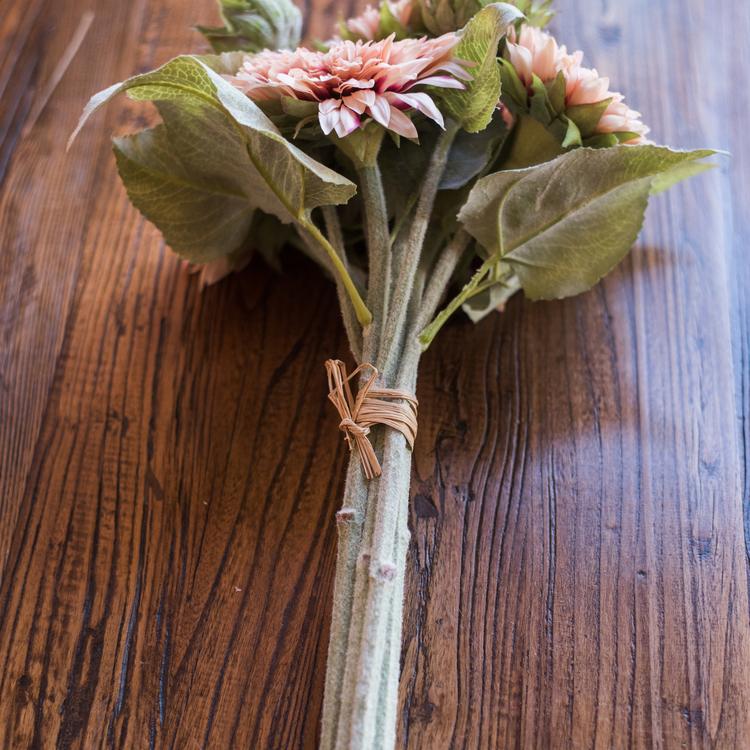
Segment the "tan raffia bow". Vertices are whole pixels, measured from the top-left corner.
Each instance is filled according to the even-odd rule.
[[[329,386],[328,396],[342,418],[339,427],[343,432],[351,450],[356,446],[367,480],[381,475],[381,467],[368,436],[371,425],[383,424],[401,432],[412,448],[417,434],[417,411],[418,403],[415,397],[405,391],[374,387],[380,372],[372,365],[365,362],[348,375],[345,364],[339,360],[327,360],[325,364]],[[350,381],[362,372],[369,369],[371,375],[359,388],[355,399],[350,387]]]

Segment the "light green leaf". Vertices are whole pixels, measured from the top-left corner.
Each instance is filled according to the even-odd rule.
[[[304,220],[316,206],[345,203],[356,191],[355,185],[341,175],[319,163],[285,140],[260,109],[197,57],[178,57],[158,70],[129,79],[94,96],[85,109],[76,133],[90,115],[115,94],[126,91],[132,99],[155,101],[165,124],[148,135],[116,141],[119,168],[135,205],[162,230],[173,249],[194,261],[204,261],[233,250],[256,208],[287,222]],[[224,213],[220,213],[221,199],[216,196],[229,196]],[[201,220],[207,225],[201,232],[196,226]],[[197,206],[204,205],[205,211],[198,213]]]
[[[584,140],[582,145],[589,148],[608,148],[617,146],[621,142],[615,133],[600,133],[591,136]]]
[[[489,123],[500,98],[501,84],[500,65],[497,59],[498,44],[510,24],[523,16],[516,7],[503,3],[494,3],[485,7],[471,19],[461,32],[461,38],[454,55],[458,59],[476,63],[469,71],[473,78],[465,84],[465,90],[446,90],[443,95],[447,114],[469,132],[477,132],[483,130]]]
[[[521,170],[495,173],[479,180],[459,214],[459,222],[496,258],[508,264],[515,272],[526,294],[533,299],[566,297],[585,291],[615,266],[626,254],[638,235],[649,195],[705,168],[697,161],[713,154],[710,150],[683,152],[648,145],[644,146],[621,146],[605,149],[577,149],[544,164]]]
[[[560,71],[553,81],[549,81],[545,85],[548,94],[548,98],[552,110],[555,114],[559,114],[564,110],[565,104],[566,80],[564,74]]]
[[[512,170],[524,168],[552,160],[564,151],[559,140],[539,121],[528,115],[524,115],[519,117],[511,132],[507,154],[503,155],[502,170]]]
[[[546,86],[536,74],[532,74],[531,93],[529,99],[529,111],[532,116],[544,125],[548,125],[555,116]]]
[[[462,309],[472,322],[477,323],[493,312],[499,312],[509,299],[520,290],[520,283],[517,277],[514,275],[485,289],[462,304]]]
[[[228,179],[223,185],[210,179],[201,180],[184,165],[171,146],[166,126],[160,125],[155,128],[130,136],[114,139],[114,148],[118,169],[131,201],[147,219],[159,227],[168,245],[192,262],[208,262],[235,251],[246,238],[255,210],[241,192],[228,185]]]
[[[564,128],[564,133],[561,144],[562,148],[567,149],[573,146],[578,146],[582,145],[582,139],[580,131],[574,121],[563,115],[555,122],[560,124],[561,133]]]
[[[566,108],[565,115],[576,124],[581,134],[582,138],[586,139],[595,134],[597,126],[602,116],[613,99],[609,98],[600,102],[592,104],[577,105]]]
[[[501,89],[503,102],[514,112],[526,110],[528,94],[525,86],[521,81],[513,65],[507,60],[501,57],[497,59],[500,66],[501,80]]]

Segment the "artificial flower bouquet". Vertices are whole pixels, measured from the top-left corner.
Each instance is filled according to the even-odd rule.
[[[326,362],[330,393],[351,452],[342,507],[337,516],[339,538],[321,740],[322,748],[392,748],[395,741],[412,442],[417,430],[416,378],[419,359],[451,315],[461,311],[475,321],[497,310],[518,290],[535,300],[566,297],[586,291],[621,260],[638,236],[649,197],[710,166],[701,160],[712,151],[675,151],[646,141],[647,128],[605,79],[543,30],[551,16],[548,0],[489,4],[481,0],[387,0],[342,23],[331,41],[300,46],[301,14],[289,0],[222,0],[223,27],[202,28],[217,54],[179,56],[158,69],[113,86],[92,98],[80,123],[117,93],[154,103],[163,121],[151,129],[113,140],[117,167],[132,203],[162,231],[166,242],[210,282],[244,265],[253,250],[273,262],[282,245],[295,245],[333,278],[356,368],[350,373],[339,359]]]

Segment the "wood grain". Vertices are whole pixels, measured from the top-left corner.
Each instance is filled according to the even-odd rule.
[[[29,135],[20,137],[29,110],[89,6],[79,0],[4,0],[0,35],[0,747],[192,747],[313,748],[318,730],[334,557],[334,520],[346,454],[324,392],[323,360],[346,350],[331,288],[308,264],[289,255],[283,278],[258,264],[204,294],[129,204],[115,174],[108,135],[141,127],[144,111],[122,100],[97,117],[67,156],[63,146],[89,93],[200,44],[190,25],[215,19],[205,1],[101,2],[84,45]],[[713,145],[733,152],[720,169],[680,187],[653,205],[640,246],[604,284],[576,300],[535,305],[515,298],[505,313],[476,326],[453,324],[423,363],[418,393],[422,405],[414,475],[398,744],[410,748],[591,747],[746,747],[750,736],[749,486],[750,340],[748,239],[750,101],[741,81],[750,21],[747,3],[559,0],[559,35],[612,78],[653,127],[655,139],[685,146]],[[341,2],[309,0],[309,35],[324,36]]]

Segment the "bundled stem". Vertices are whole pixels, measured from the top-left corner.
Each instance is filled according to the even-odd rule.
[[[388,379],[395,373],[400,338],[404,336],[406,318],[422,249],[434,206],[435,197],[446,165],[450,148],[459,127],[453,123],[449,123],[446,130],[438,140],[429,165],[404,245],[396,248],[397,266],[396,276],[392,283],[392,303],[389,317],[385,322],[379,367]]]
[[[404,583],[409,536],[408,519],[411,452],[402,433],[376,426],[370,436],[384,470],[382,476],[366,482],[357,452],[351,454],[343,505],[337,516],[339,539],[321,743],[323,750],[389,750],[395,742]],[[361,166],[357,169],[364,209],[370,271],[367,302],[374,313],[373,323],[365,328],[362,349],[365,360],[375,362],[389,387],[413,392],[416,386],[417,368],[421,350],[417,337],[425,308],[434,312],[442,293],[435,284],[446,286],[468,240],[463,234],[448,246],[434,268],[438,279],[428,284],[423,300],[427,305],[414,305],[415,279],[436,195],[456,128],[451,125],[437,144],[403,242],[391,253],[388,218],[380,173],[376,165]]]
[[[358,171],[359,183],[365,210],[365,225],[369,267],[369,278],[367,296],[367,303],[373,315],[375,329],[370,337],[370,348],[377,347],[381,336],[383,323],[388,317],[390,292],[389,285],[391,274],[391,261],[389,223],[386,201],[379,167],[376,162],[371,165],[362,166]]]
[[[411,453],[404,437],[398,431],[381,429],[372,440],[385,468],[382,477],[365,482],[357,453],[351,455],[343,506],[337,516],[339,535],[334,604],[327,672],[321,747],[326,750],[391,748],[395,741],[395,734],[402,624],[403,592],[409,536],[408,511]],[[418,347],[413,346],[403,355],[394,386],[406,390],[414,391],[419,353]]]

